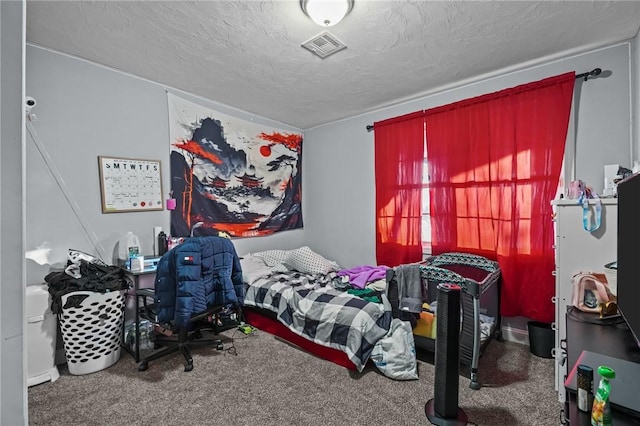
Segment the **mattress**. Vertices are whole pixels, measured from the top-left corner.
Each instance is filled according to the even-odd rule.
[[[391,308],[385,295],[381,295],[379,303],[367,300],[336,288],[332,284],[334,279],[340,280],[335,271],[324,274],[311,274],[292,270],[282,271],[266,268],[256,259],[244,255],[242,260],[243,276],[246,283],[245,307],[259,308],[273,312],[277,320],[293,333],[314,343],[344,352],[358,371],[362,371],[370,356],[376,343],[387,334],[391,320]]]

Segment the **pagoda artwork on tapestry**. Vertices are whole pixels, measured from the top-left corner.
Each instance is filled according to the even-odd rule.
[[[170,151],[171,196],[176,199],[176,209],[171,212],[171,236],[214,235],[224,232],[233,237],[246,237],[268,235],[280,231],[302,228],[301,188],[302,134],[270,128],[219,113],[168,93],[170,129]]]

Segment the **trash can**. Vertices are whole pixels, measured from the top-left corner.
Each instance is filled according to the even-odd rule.
[[[553,358],[552,351],[555,341],[555,333],[551,325],[552,324],[534,321],[530,321],[528,324],[528,334],[529,338],[530,352],[535,355],[544,358]]]
[[[73,375],[80,375],[92,373],[106,368],[117,362],[120,356],[124,315],[124,291],[116,291],[104,293],[86,291],[77,291],[62,295],[62,309],[59,317],[60,329],[65,349],[69,373]]]
[[[25,292],[26,333],[27,367],[27,386],[33,386],[48,381],[56,381],[59,377],[59,373],[55,364],[55,355],[57,339],[57,325],[56,316],[50,311],[50,297],[46,285],[28,285]]]

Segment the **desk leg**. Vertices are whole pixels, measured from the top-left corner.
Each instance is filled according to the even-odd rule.
[[[125,303],[124,312],[125,316],[122,322],[122,338],[121,345],[123,349],[133,357],[136,358],[136,354],[127,341],[126,329],[126,303],[132,295],[131,290],[127,290],[125,294]]]
[[[135,308],[135,337],[136,335],[135,344],[135,355],[134,359],[137,364],[140,360],[140,341],[139,318],[139,300],[138,296],[139,284],[139,279],[137,275],[135,278],[135,282],[134,286],[135,296],[134,295],[135,300],[134,304]]]
[[[139,309],[138,293],[139,287],[139,278],[136,274],[133,278],[134,286],[133,291],[127,291],[126,296],[127,301],[130,296],[134,296],[135,317],[134,315],[135,325],[135,339],[134,346],[132,349],[126,340],[126,316],[123,322],[122,329],[123,337],[122,342],[122,346],[134,359],[137,364],[140,360],[140,346]],[[125,313],[126,311],[126,305],[125,307]]]
[[[127,302],[130,295],[129,290],[125,290],[125,305],[123,308],[123,315],[122,328],[121,332],[122,334],[121,345],[122,349],[123,349],[131,355],[133,356],[133,354],[128,345],[126,339],[127,339],[126,332],[126,302]]]

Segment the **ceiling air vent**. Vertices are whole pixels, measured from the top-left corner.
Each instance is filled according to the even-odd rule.
[[[303,43],[302,46],[323,59],[337,52],[346,48],[346,45],[340,41],[326,30]]]

